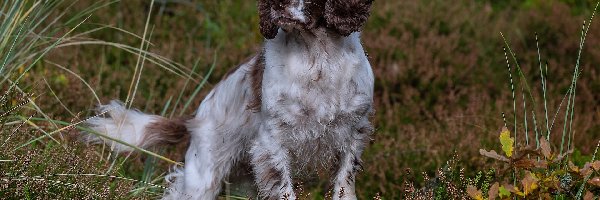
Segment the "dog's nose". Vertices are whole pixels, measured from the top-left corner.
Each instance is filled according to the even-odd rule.
[[[305,23],[307,20],[307,18],[304,12],[305,7],[305,3],[304,0],[292,0],[285,10],[286,11],[284,15],[288,15],[283,17],[285,17],[291,20],[296,21],[301,23]]]
[[[307,23],[308,19],[304,12],[305,8],[305,0],[280,0],[274,7],[274,19],[278,25],[283,26],[287,25],[294,24],[298,25]]]

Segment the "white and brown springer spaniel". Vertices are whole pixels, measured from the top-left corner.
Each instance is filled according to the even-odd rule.
[[[361,154],[373,130],[368,118],[373,112],[373,98],[374,78],[371,67],[361,44],[359,31],[368,17],[373,0],[259,0],[260,30],[266,40],[263,50],[250,60],[230,72],[203,100],[194,117],[183,119],[168,119],[160,116],[145,114],[135,110],[128,110],[115,100],[108,105],[100,106],[99,111],[107,111],[110,117],[92,119],[88,125],[94,130],[143,148],[163,143],[171,144],[189,141],[189,147],[185,156],[185,166],[174,171],[166,178],[171,184],[164,199],[215,199],[221,190],[222,182],[238,164],[243,163],[250,165],[261,196],[270,199],[296,199],[292,177],[309,166],[332,169],[333,199],[356,199],[354,181],[357,172],[361,167]],[[132,150],[128,146],[116,144],[114,149],[119,152]],[[103,141],[96,138],[91,141]]]

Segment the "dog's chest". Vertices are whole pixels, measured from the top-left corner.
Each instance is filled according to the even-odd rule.
[[[323,48],[310,48],[310,45],[288,45],[275,48],[275,51],[267,51],[265,55],[266,64],[263,82],[263,110],[269,121],[279,128],[292,135],[291,139],[295,142],[304,142],[308,140],[333,140],[344,139],[338,137],[350,137],[348,128],[353,126],[357,119],[364,116],[370,105],[372,98],[364,93],[366,89],[360,87],[369,87],[370,85],[359,85],[361,76],[367,76],[364,71],[368,64],[365,60],[363,52],[357,52],[357,48],[346,48],[342,45],[334,50]]]

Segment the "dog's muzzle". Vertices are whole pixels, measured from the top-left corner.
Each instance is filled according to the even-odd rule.
[[[287,3],[288,4],[280,5],[276,10],[272,10],[273,18],[276,25],[282,28],[287,30],[294,29],[299,29],[304,28],[308,23],[309,19],[304,11],[305,7],[304,6],[304,0],[292,0]]]

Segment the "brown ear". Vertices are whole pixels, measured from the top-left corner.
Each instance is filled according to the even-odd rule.
[[[259,0],[258,2],[259,20],[260,20],[259,24],[259,28],[263,36],[268,39],[273,39],[277,35],[278,29],[278,28],[271,17],[271,7],[273,4],[272,0]]]
[[[336,30],[340,35],[345,36],[349,36],[351,33],[359,31],[364,24],[367,20],[370,14],[370,10],[373,0],[328,0],[326,4],[325,13],[325,18],[329,28]]]

